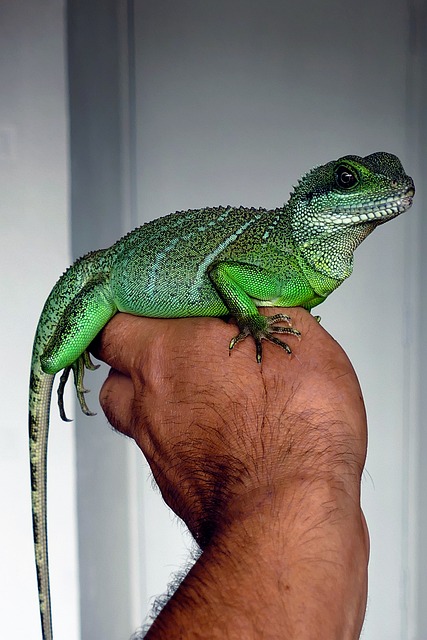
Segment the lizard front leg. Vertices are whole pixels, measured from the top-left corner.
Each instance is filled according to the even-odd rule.
[[[262,268],[255,265],[245,264],[234,262],[222,262],[213,266],[209,273],[210,278],[230,313],[236,320],[241,332],[231,340],[229,347],[230,351],[234,348],[236,344],[251,335],[256,343],[256,360],[260,363],[262,359],[262,340],[267,340],[277,345],[290,354],[292,351],[288,344],[278,339],[273,334],[285,334],[297,336],[301,335],[297,329],[291,327],[291,318],[284,314],[277,314],[270,317],[260,315],[255,301],[260,302],[259,306],[273,306],[276,299],[280,298],[280,282],[278,278]],[[290,326],[284,327],[276,324],[283,321]]]

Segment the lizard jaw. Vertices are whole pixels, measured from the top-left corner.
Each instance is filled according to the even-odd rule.
[[[415,188],[411,187],[393,196],[386,198],[382,198],[372,201],[369,205],[365,205],[361,208],[357,206],[350,207],[346,210],[340,210],[340,216],[334,219],[334,224],[345,225],[351,225],[372,222],[378,224],[383,223],[407,211],[412,205]]]

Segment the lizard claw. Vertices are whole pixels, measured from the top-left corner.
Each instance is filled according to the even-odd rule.
[[[90,391],[83,385],[85,369],[92,370],[98,369],[100,365],[95,365],[92,361],[88,352],[86,350],[73,364],[65,368],[60,378],[60,382],[58,388],[58,403],[61,419],[67,422],[71,421],[66,415],[64,406],[63,397],[66,384],[71,370],[73,371],[75,389],[81,410],[85,415],[92,416],[96,415],[96,413],[91,412],[87,405],[84,395]]]
[[[231,340],[229,347],[229,354],[238,342],[240,342],[250,335],[253,337],[256,345],[256,359],[259,364],[262,360],[262,340],[264,339],[275,344],[284,350],[289,354],[293,353],[290,347],[287,343],[280,340],[273,335],[275,333],[293,335],[297,337],[301,336],[301,332],[290,326],[286,327],[280,326],[275,326],[277,322],[285,322],[291,325],[291,318],[284,314],[278,314],[271,316],[260,316],[256,317],[256,322],[241,323],[241,332]]]
[[[97,370],[100,366],[100,364],[94,364],[91,359],[90,353],[87,350],[83,352],[82,356],[84,360],[84,365],[86,369],[93,371]]]

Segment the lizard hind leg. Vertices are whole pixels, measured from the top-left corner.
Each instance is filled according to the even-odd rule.
[[[92,371],[98,369],[100,365],[95,365],[91,360],[89,352],[86,349],[77,359],[74,363],[65,368],[60,378],[58,389],[58,403],[61,419],[68,422],[70,421],[66,415],[63,398],[65,388],[71,369],[73,372],[74,380],[74,384],[78,401],[82,411],[85,415],[92,416],[97,415],[88,408],[85,398],[85,394],[90,391],[84,387],[84,380],[85,368]]]
[[[67,421],[63,399],[65,386],[72,370],[78,401],[83,412],[87,415],[93,415],[87,406],[84,395],[87,391],[83,385],[85,369],[93,370],[98,367],[91,362],[88,350],[90,344],[95,337],[116,312],[117,308],[109,291],[107,275],[103,274],[98,274],[88,281],[85,285],[69,303],[59,318],[40,357],[40,362],[42,369],[45,373],[55,374],[63,370],[60,380],[58,391],[58,402],[61,418]]]

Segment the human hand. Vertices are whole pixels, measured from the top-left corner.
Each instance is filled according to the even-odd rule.
[[[306,635],[300,629],[295,637],[356,638],[362,623],[366,598],[367,532],[360,506],[360,480],[366,453],[366,420],[360,388],[350,362],[340,347],[309,314],[300,308],[288,311],[302,334],[301,342],[292,341],[293,355],[289,357],[265,341],[262,366],[255,362],[255,348],[250,337],[228,354],[228,345],[237,328],[218,319],[198,318],[160,320],[117,314],[101,333],[94,352],[113,367],[100,393],[101,404],[110,422],[117,429],[135,439],[147,459],[166,502],[185,522],[202,548],[232,548],[233,558],[240,558],[247,574],[255,546],[258,552],[261,543],[265,559],[245,589],[248,596],[255,580],[261,580],[263,594],[275,593],[275,583],[267,568],[272,562],[284,572],[297,595],[295,602],[287,595],[286,602],[294,612],[300,609],[302,592],[305,600],[317,603],[318,610],[307,614],[306,620],[317,635]],[[325,635],[318,635],[318,624],[325,630]],[[213,566],[219,572],[217,552]],[[240,589],[246,578],[240,574]],[[231,589],[229,570],[226,585]],[[208,553],[201,557],[206,562],[210,557]]]
[[[147,458],[166,501],[186,522],[197,539],[203,542],[203,529],[213,530],[217,510],[223,516],[228,502],[247,492],[280,488],[298,479],[308,481],[326,477],[337,480],[356,499],[366,452],[366,428],[362,397],[355,374],[344,352],[306,311],[292,308],[294,322],[302,332],[302,340],[293,344],[294,353],[290,358],[265,341],[262,366],[256,364],[253,344],[250,337],[229,355],[227,346],[236,331],[235,326],[216,319],[193,318],[173,320],[142,319],[122,314],[115,316],[99,337],[99,353],[113,368],[101,391],[101,403],[111,425],[135,439]]]

